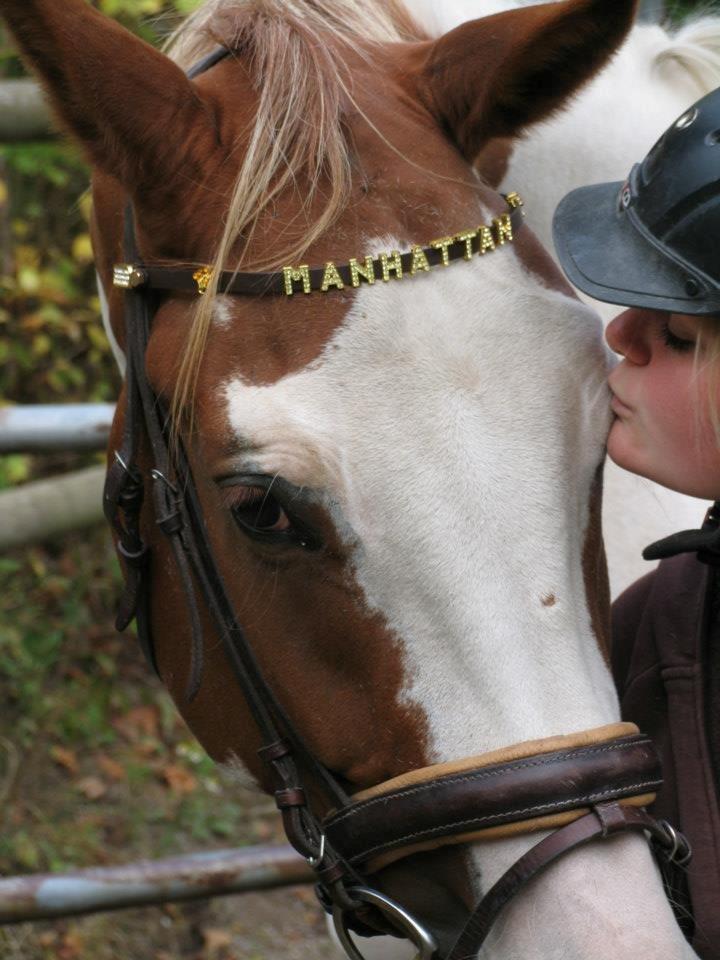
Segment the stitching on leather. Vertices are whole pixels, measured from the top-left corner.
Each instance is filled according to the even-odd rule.
[[[462,827],[480,824],[496,818],[501,815],[494,814],[463,821],[453,821],[409,834],[378,845],[368,850],[351,855],[350,861],[354,863],[359,861],[368,859],[376,853],[391,849],[408,841],[419,839],[450,827]],[[537,805],[505,812],[501,816],[503,817],[534,813],[568,805],[581,805],[594,802],[609,796],[617,796],[618,790],[609,789],[603,792],[575,798],[569,800]],[[652,780],[629,785],[621,789],[629,791],[634,791],[650,787],[658,787],[662,784],[663,780]]]
[[[502,764],[499,769],[479,770],[449,779],[443,778],[390,792],[364,801],[360,801],[347,810],[339,813],[327,822],[329,826],[333,826],[368,809],[374,805],[398,797],[408,797],[412,795],[434,789],[438,782],[448,785],[492,778],[508,772],[556,763],[570,758],[591,756],[616,750],[624,750],[651,743],[650,737],[639,740],[635,739],[629,743],[604,744],[582,748],[576,748],[559,756],[554,753],[517,762],[511,765]]]

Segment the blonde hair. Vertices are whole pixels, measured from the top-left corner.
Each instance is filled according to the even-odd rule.
[[[258,98],[257,114],[248,132],[247,144],[229,205],[223,234],[211,258],[216,268],[206,292],[199,300],[170,409],[174,425],[186,412],[192,425],[192,409],[201,358],[207,341],[220,269],[270,271],[285,263],[298,262],[311,244],[327,231],[348,203],[351,186],[351,158],[341,122],[345,104],[353,102],[351,84],[343,54],[350,48],[358,52],[357,41],[364,41],[366,50],[383,43],[424,38],[401,0],[209,0],[172,34],[165,48],[170,58],[186,69],[220,44],[241,52]],[[248,251],[260,220],[282,193],[295,187],[302,176],[302,196],[298,190],[298,214],[284,230],[287,240],[269,259],[251,260]],[[242,236],[244,249],[237,264],[228,263],[233,248]],[[329,195],[320,197],[320,183],[329,184]]]

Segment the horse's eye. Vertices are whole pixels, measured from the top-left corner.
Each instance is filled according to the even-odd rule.
[[[277,499],[266,489],[259,487],[235,488],[234,502],[231,509],[238,524],[248,532],[262,534],[266,533],[275,534],[288,532],[292,527],[289,517]]]
[[[316,548],[320,545],[317,539],[304,524],[285,508],[269,487],[237,484],[228,488],[226,495],[231,512],[240,529],[249,536],[264,543],[283,545],[296,545],[306,548]]]

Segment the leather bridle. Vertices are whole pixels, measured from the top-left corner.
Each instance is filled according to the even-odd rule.
[[[658,822],[637,805],[650,802],[662,783],[657,756],[649,739],[627,724],[517,746],[500,752],[412,772],[353,797],[311,751],[264,678],[235,613],[209,539],[191,469],[181,443],[170,444],[167,412],[146,378],[145,359],[159,289],[168,289],[169,276],[139,265],[135,284],[125,285],[126,371],[124,423],[119,445],[109,465],[103,502],[125,570],[126,584],[116,623],[121,631],[135,618],[141,647],[157,673],[150,621],[150,551],[140,532],[146,480],[137,467],[138,458],[149,459],[153,518],[168,541],[186,601],[192,637],[190,674],[185,695],[191,701],[198,692],[203,666],[202,603],[212,622],[261,737],[260,757],[270,773],[288,840],[315,870],[319,899],[333,915],[339,937],[350,957],[361,957],[347,933],[351,928],[367,935],[390,932],[412,939],[422,960],[439,956],[433,936],[406,910],[369,884],[367,877],[391,861],[441,844],[479,842],[486,838],[536,830],[554,830],[516,862],[482,898],[444,960],[462,960],[477,953],[501,910],[523,885],[559,857],[587,843],[628,831],[644,834],[661,854],[666,875],[687,863],[691,854],[686,840],[665,822]],[[232,274],[229,292],[276,293],[265,277],[258,287],[257,274]],[[124,256],[129,267],[140,264],[131,206],[125,215]],[[304,777],[324,796],[330,814],[320,818],[310,806]],[[217,51],[189,72],[191,78],[219,61],[228,51]],[[176,288],[185,289],[193,271],[175,271]]]

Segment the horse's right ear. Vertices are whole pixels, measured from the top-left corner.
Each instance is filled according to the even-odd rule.
[[[83,148],[93,164],[116,177],[130,192],[142,189],[150,194],[167,186],[177,176],[192,178],[203,158],[212,150],[216,140],[212,110],[176,64],[105,16],[98,13],[84,0],[1,0],[0,11],[14,37],[25,61],[38,77],[60,122]]]
[[[559,107],[603,66],[621,43],[632,24],[635,11],[635,0],[567,0],[512,10],[461,25],[424,49],[418,79],[420,97],[458,145],[466,158],[472,162],[483,145],[495,137],[514,137],[530,124],[544,119]]]

